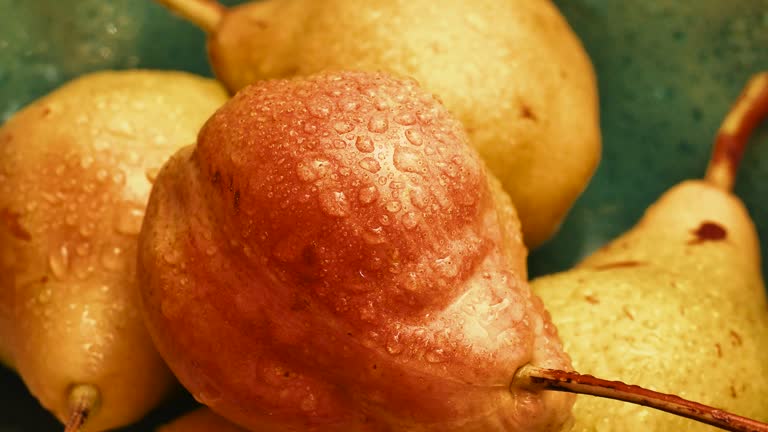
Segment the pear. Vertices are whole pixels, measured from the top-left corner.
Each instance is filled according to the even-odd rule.
[[[210,62],[218,78],[233,92],[256,80],[309,74],[321,71],[347,69],[388,72],[414,78],[429,91],[439,96],[465,126],[472,144],[512,198],[521,219],[526,244],[533,249],[551,237],[591,177],[599,161],[601,147],[596,82],[592,65],[576,35],[550,0],[483,0],[479,1],[381,0],[361,2],[354,0],[274,0],[251,2],[228,10],[211,0],[158,0],[208,31]]]
[[[157,432],[245,432],[247,431],[221,417],[216,414],[207,407],[202,407],[184,415],[165,425],[157,429]],[[258,432],[272,432],[274,431],[260,430]]]
[[[525,364],[568,370],[569,363],[539,301],[529,293],[520,225],[509,199],[473,151],[459,122],[435,99],[414,82],[379,73],[331,72],[288,80],[265,81],[242,90],[205,124],[194,147],[182,149],[165,164],[154,185],[139,241],[139,271],[142,311],[156,346],[178,379],[199,401],[230,420],[251,430],[310,431],[557,431],[570,418],[571,395],[508,388],[511,372]]]
[[[159,402],[175,382],[151,342],[139,314],[135,275],[136,243],[152,181],[162,163],[178,148],[193,141],[201,125],[227,98],[225,90],[215,81],[177,72],[128,71],[91,73],[67,84],[21,110],[0,129],[0,324],[0,345],[5,363],[13,365],[40,403],[64,422],[71,418],[70,430],[76,430],[86,417],[91,431],[111,429],[136,421]]]
[[[196,145],[179,150],[164,166],[153,188],[139,240],[138,259],[142,312],[157,348],[184,386],[201,402],[229,420],[254,431],[370,432],[387,430],[430,431],[558,431],[569,423],[572,396],[547,391],[579,392],[619,398],[678,413],[733,430],[768,432],[768,425],[679,398],[575,373],[541,302],[528,288],[520,224],[509,198],[468,145],[462,127],[438,101],[409,80],[401,80],[382,73],[328,72],[308,77],[264,82],[243,89],[203,126]],[[394,119],[414,115],[414,124],[404,125]]]
[[[629,379],[640,385],[659,388],[758,419],[768,420],[768,307],[761,273],[759,243],[755,228],[743,203],[731,191],[745,142],[760,118],[768,114],[768,74],[761,74],[752,80],[719,131],[710,165],[704,180],[685,181],[671,189],[649,208],[637,225],[583,261],[572,270],[536,279],[532,283],[533,290],[542,297],[578,370],[606,377]],[[711,429],[668,414],[604,399],[578,398],[574,409],[575,423],[573,431],[702,431]]]

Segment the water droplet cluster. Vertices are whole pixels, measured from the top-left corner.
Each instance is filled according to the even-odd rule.
[[[242,91],[203,128],[195,156],[199,157],[204,184],[215,192],[210,195],[221,201],[212,207],[225,221],[226,236],[246,239],[245,244],[271,260],[281,280],[304,284],[340,314],[352,310],[361,321],[372,323],[389,309],[400,315],[427,308],[437,308],[456,294],[457,286],[487,250],[488,242],[477,219],[489,201],[482,164],[466,143],[464,131],[435,98],[419,89],[414,81],[401,81],[382,75],[348,73],[337,75],[322,75],[302,80],[264,82]],[[269,235],[256,238],[254,228]],[[340,296],[338,291],[350,291],[350,296]],[[238,162],[233,164],[231,155],[237,154]]]

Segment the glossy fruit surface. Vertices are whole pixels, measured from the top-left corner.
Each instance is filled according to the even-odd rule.
[[[584,43],[596,68],[600,93],[604,156],[599,169],[556,237],[529,259],[532,276],[564,270],[633,225],[644,211],[666,189],[684,179],[699,177],[710,154],[712,139],[726,111],[750,74],[768,68],[768,21],[764,0],[701,0],[694,3],[669,0],[622,2],[611,0],[557,0],[557,4]],[[15,10],[0,17],[0,119],[4,120],[14,111],[76,75],[101,68],[125,68],[129,67],[178,68],[209,75],[203,33],[184,21],[172,18],[163,8],[150,2],[85,0],[63,2],[58,0],[0,0],[0,10]],[[745,157],[735,192],[744,200],[756,224],[763,251],[768,249],[768,130],[764,125],[755,135]],[[59,426],[34,402],[11,372],[0,375],[0,395],[6,415],[0,417],[0,425],[13,432],[53,430]],[[180,406],[171,404],[131,431],[143,432],[178,413]],[[768,260],[764,260],[763,272],[768,274]],[[230,0],[223,3],[232,5],[240,2]]]
[[[1,316],[3,361],[10,361],[40,403],[64,421],[70,416],[69,390],[77,385],[90,385],[97,394],[97,407],[89,416],[91,430],[103,430],[130,424],[141,418],[166,395],[174,380],[151,343],[139,313],[136,289],[136,244],[154,176],[166,159],[179,148],[193,141],[201,125],[228,98],[222,87],[214,80],[179,72],[133,70],[129,71],[91,73],[73,80],[18,112],[0,128],[0,271],[3,275]]]
[[[467,142],[462,126],[439,101],[411,80],[396,79],[384,73],[331,73],[264,82],[245,88],[213,115],[199,133],[197,145],[182,149],[165,164],[155,182],[139,239],[138,270],[142,312],[156,346],[178,379],[196,398],[230,420],[254,430],[317,431],[557,431],[569,418],[573,395],[528,391],[509,385],[511,371],[528,364],[557,369],[571,368],[540,301],[529,293],[520,223],[509,199]]]

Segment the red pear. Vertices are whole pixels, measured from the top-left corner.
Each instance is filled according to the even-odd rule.
[[[532,295],[526,281],[525,249],[514,207],[473,151],[459,122],[434,98],[411,81],[397,80],[381,74],[339,73],[286,81],[269,81],[244,89],[205,124],[196,145],[181,151],[166,164],[155,183],[140,240],[139,264],[145,317],[157,347],[181,382],[202,402],[227,417],[253,430],[279,426],[286,431],[447,431],[558,430],[569,419],[572,396],[508,388],[512,373],[525,364],[568,370],[569,362],[539,300]]]
[[[573,397],[547,390],[585,393],[631,401],[732,430],[768,432],[768,425],[673,396],[573,372],[549,316],[527,283],[524,246],[515,209],[471,148],[461,127],[433,97],[420,90],[415,82],[393,79],[387,75],[348,72],[261,83],[245,88],[203,126],[196,146],[181,150],[164,166],[153,189],[139,241],[139,271],[143,313],[157,348],[183,384],[202,402],[227,419],[255,431],[417,431],[556,431],[568,424]]]

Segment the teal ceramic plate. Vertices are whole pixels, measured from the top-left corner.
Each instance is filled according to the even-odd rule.
[[[768,0],[631,0],[562,0],[557,3],[584,41],[596,67],[600,87],[604,149],[601,167],[554,240],[531,255],[530,264],[533,276],[565,269],[633,224],[651,202],[670,186],[684,179],[701,176],[708,160],[712,140],[722,118],[750,75],[768,68]],[[0,0],[0,122],[18,109],[71,78],[89,71],[111,68],[172,68],[210,75],[205,56],[203,35],[189,24],[175,18],[149,0]],[[746,201],[761,236],[764,252],[768,247],[768,124],[760,128],[746,154],[735,191]],[[36,404],[13,373],[0,371],[0,432],[61,430],[61,426]],[[146,421],[125,431],[146,431],[194,404],[188,397],[183,396],[154,412]]]

